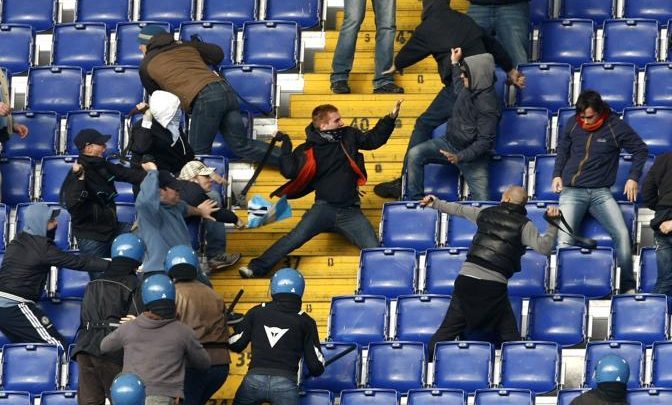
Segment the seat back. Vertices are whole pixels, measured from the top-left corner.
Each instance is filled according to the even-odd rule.
[[[449,216],[448,220],[447,235],[447,246],[452,247],[469,247],[476,232],[477,228],[474,223],[462,217],[456,216]],[[462,204],[468,204],[474,207],[485,208],[496,205],[494,202],[465,202]]]
[[[116,203],[135,203],[135,197],[133,193],[133,187],[130,183],[118,181],[115,181],[114,184],[117,194],[114,199]],[[121,164],[126,167],[130,167],[129,162],[123,162],[116,158],[107,158],[108,162],[115,164]]]
[[[492,344],[485,342],[478,342],[461,341],[457,342],[440,342],[436,344],[434,355],[434,374],[433,383],[435,387],[446,387],[463,389],[466,393],[472,393],[479,389],[488,388],[492,383],[495,354]]]
[[[160,21],[169,23],[173,26],[178,26],[183,21],[193,20],[194,14],[195,1],[191,0],[172,0],[168,2],[164,0],[141,0],[139,8],[139,20],[144,21]]]
[[[525,89],[516,89],[516,105],[520,106],[541,107],[546,108],[551,111],[555,111],[562,107],[568,107],[570,102],[572,70],[571,65],[559,63],[540,63],[538,64],[524,64],[518,66],[518,70],[526,76]]]
[[[666,296],[661,294],[638,294],[636,295],[617,295],[611,298],[610,330],[609,337],[614,340],[624,340],[639,341],[650,347],[653,342],[667,340],[669,336],[669,314]]]
[[[584,380],[584,386],[592,388],[596,388],[597,384],[594,379],[594,371],[598,361],[605,356],[609,354],[614,354],[620,356],[628,362],[630,370],[629,380],[627,384],[628,388],[639,388],[642,384],[644,380],[644,368],[645,346],[641,342],[625,341],[605,341],[601,342],[589,342],[586,347],[585,357]]]
[[[42,166],[40,186],[40,197],[41,201],[50,202],[59,202],[61,187],[67,175],[71,170],[72,166],[77,160],[77,156],[49,156],[42,159]]]
[[[13,157],[11,158],[0,158],[0,171],[2,179],[1,186],[2,190],[1,194],[3,203],[11,207],[15,206],[20,203],[26,203],[30,201],[33,187],[33,162],[31,158],[27,157]]]
[[[506,342],[502,344],[501,355],[501,383],[502,387],[529,389],[536,393],[545,393],[555,390],[559,382],[560,366],[560,352],[558,344],[552,342],[526,341],[524,342]]]
[[[558,392],[557,401],[557,405],[570,405],[573,400],[580,395],[589,390],[586,388],[571,388],[567,389],[563,389]]]
[[[530,0],[530,23],[535,26],[547,19],[548,19],[552,12],[552,0]]]
[[[629,390],[627,396],[627,403],[631,405],[662,405],[671,403],[672,399],[672,389],[668,388],[644,388],[640,389]]]
[[[31,396],[30,392],[16,391],[0,391],[0,405],[32,405]]]
[[[597,24],[602,24],[603,21],[614,16],[614,0],[593,0],[589,2],[585,2],[581,0],[562,0],[561,3],[560,14],[561,18],[583,18],[592,20]]]
[[[638,107],[626,108],[624,111],[623,120],[634,129],[647,145],[649,153],[653,155],[658,155],[666,152],[672,149],[672,106],[670,107]]]
[[[116,42],[115,59],[114,63],[117,65],[127,65],[138,66],[144,56],[139,49],[137,41],[138,35],[145,26],[150,25],[158,25],[168,32],[172,31],[169,23],[157,21],[138,21],[134,22],[121,22],[116,25]]]
[[[489,174],[488,184],[489,190],[490,200],[495,201],[499,201],[507,188],[512,185],[518,185],[526,188],[527,172],[527,161],[524,155],[496,155],[491,158],[488,170]]]
[[[577,294],[584,295],[590,298],[602,298],[612,293],[615,265],[614,251],[607,247],[599,247],[593,250],[571,247],[573,248],[558,248],[557,259],[556,292],[563,294]]]
[[[656,19],[660,25],[666,25],[669,20],[672,19],[672,4],[664,0],[637,0],[633,1],[631,0],[624,3],[624,18],[633,18]]]
[[[534,176],[534,191],[533,195],[535,200],[556,200],[560,197],[557,193],[553,192],[551,187],[556,156],[555,154],[547,154],[543,155],[538,155],[535,157]]]
[[[190,41],[193,35],[197,35],[202,41],[218,45],[224,53],[224,58],[219,65],[233,65],[235,62],[235,29],[233,23],[228,21],[185,21],[180,24],[179,33],[181,41]]]
[[[387,333],[387,325],[388,305],[387,298],[383,296],[341,296],[332,298],[329,317],[329,341],[353,342],[363,345],[373,342],[385,340]]]
[[[7,69],[12,73],[20,73],[26,71],[33,64],[34,44],[34,34],[31,26],[22,24],[0,24],[0,66]]]
[[[325,342],[321,344],[322,353],[326,362],[349,349],[354,349],[354,350],[335,361],[325,368],[325,372],[321,375],[317,377],[309,377],[304,373],[302,388],[309,390],[327,390],[337,394],[346,389],[354,389],[358,387],[359,375],[361,367],[361,351],[358,345],[353,343]]]
[[[549,264],[548,257],[528,248],[525,253],[521,258],[521,271],[516,273],[509,279],[508,288],[508,293],[510,296],[529,297],[537,295],[542,295],[546,293],[547,285],[547,280],[549,272]],[[536,340],[545,340],[543,339],[533,339]]]
[[[633,105],[635,100],[636,76],[636,70],[635,65],[631,63],[615,62],[608,62],[604,63],[593,63],[583,64],[581,68],[581,91],[588,89],[597,91],[601,96],[604,101],[608,103],[611,108],[619,112],[625,108]]]
[[[604,246],[613,247],[614,243],[610,235],[606,230],[592,215],[588,214],[584,218],[579,230],[578,234],[596,240],[599,246]],[[637,213],[636,206],[632,203],[621,201],[618,204],[626,226],[629,232],[631,239],[635,232]]]
[[[583,343],[586,339],[588,312],[588,301],[584,296],[574,295],[557,295],[531,296],[528,307],[528,320],[527,339],[541,341],[552,341],[564,347],[568,347]]]
[[[121,112],[109,110],[82,110],[69,112],[66,117],[66,148],[65,153],[71,155],[78,155],[80,152],[74,142],[76,136],[82,129],[95,129],[103,134],[112,136],[106,144],[106,155],[113,153],[119,153],[121,149],[120,145],[122,144],[121,137],[122,137],[123,119]]]
[[[54,325],[59,333],[61,334],[68,344],[73,343],[80,325],[80,320],[81,300],[67,299],[69,300],[62,300],[57,302],[53,301],[42,301],[37,304],[40,309],[44,312]]]
[[[466,248],[441,248],[439,249],[428,249],[426,253],[425,266],[426,270],[425,285],[424,292],[428,294],[437,294],[452,295],[454,287],[454,283],[466,258],[468,249]]]
[[[27,139],[21,139],[15,136],[10,136],[8,140],[3,144],[2,153],[6,156],[12,157],[23,156],[27,156],[34,159],[40,159],[43,157],[57,154],[59,126],[60,126],[57,113],[49,111],[20,111],[11,113],[15,123],[26,125],[28,127],[30,137]]]
[[[474,405],[534,405],[534,394],[532,391],[525,389],[517,389],[508,388],[504,389],[485,389],[476,391],[474,399]]]
[[[135,221],[137,213],[136,211],[135,204],[131,202],[116,202],[116,208],[117,218],[119,222],[131,224]]]
[[[27,108],[34,110],[54,111],[60,114],[64,114],[73,110],[80,110],[83,97],[83,72],[80,67],[68,66],[43,66],[41,67],[30,67],[28,74],[28,85]]]
[[[650,63],[645,66],[645,82],[644,99],[645,105],[652,106],[672,106],[672,63],[665,62],[659,63]]]
[[[653,343],[652,347],[651,368],[651,385],[655,387],[672,387],[672,369],[671,365],[672,359],[672,342],[668,341],[659,341]]]
[[[300,39],[299,28],[296,22],[291,21],[255,21],[243,23],[243,49],[242,60],[244,64],[271,65],[278,71],[283,71],[294,68],[298,64]]]
[[[244,22],[249,21],[253,21],[258,18],[259,8],[259,0],[203,0],[203,20],[209,20],[230,21],[234,23],[237,29],[242,28]]]
[[[66,268],[59,268],[56,287],[56,293],[58,298],[63,299],[82,299],[86,288],[91,279],[88,272],[74,270]]]
[[[575,107],[566,107],[558,110],[558,125],[557,136],[559,141],[560,137],[564,136],[566,128],[569,130],[571,130],[576,121],[575,117],[576,113]]]
[[[441,295],[407,295],[398,297],[396,311],[396,339],[402,341],[410,341],[421,342],[427,346],[431,338],[441,325],[450,305],[451,299],[449,296]]]
[[[497,133],[496,148],[497,152],[503,154],[520,154],[530,157],[539,154],[543,154],[547,152],[547,147],[549,135],[550,121],[549,111],[544,108],[522,107],[504,109],[500,119]]]
[[[612,194],[617,201],[627,202],[627,196],[623,194],[623,191],[632,167],[633,155],[621,154],[619,159],[619,163],[615,183],[612,185],[611,190]],[[649,156],[645,162],[640,179],[643,182],[654,162],[654,156]],[[641,189],[638,189],[637,201],[642,203]],[[652,127],[655,124],[651,123]]]
[[[107,62],[107,29],[105,24],[101,22],[78,22],[74,23],[58,24],[54,27],[53,35],[52,54],[51,65],[75,66],[79,66],[85,71],[89,71],[95,66],[105,65]]]
[[[629,19],[606,20],[604,23],[604,61],[633,63],[639,66],[643,66],[648,63],[656,61],[658,52],[658,21],[647,19]]]
[[[8,234],[9,224],[9,211],[8,207],[4,204],[0,203],[0,253],[4,252],[6,247]],[[0,351],[1,349],[1,343],[0,345]]]
[[[417,389],[409,390],[407,405],[465,405],[465,392],[458,389],[443,389],[429,388],[427,389]]]
[[[130,1],[122,0],[78,0],[76,5],[75,14],[75,22],[100,22],[105,24],[108,30],[115,29],[117,23],[129,21],[129,17],[132,10]]]
[[[56,15],[56,0],[37,0],[33,1],[17,0],[4,0],[2,3],[2,22],[9,24],[23,24],[32,26],[35,31],[43,31],[51,29],[54,23]]]
[[[568,63],[574,67],[577,67],[584,63],[593,62],[594,34],[595,28],[592,20],[586,19],[559,19],[557,20],[550,20],[542,22],[540,28],[540,46],[539,57],[540,61],[545,62]]]
[[[367,364],[367,387],[373,387],[394,389],[401,393],[405,393],[410,389],[423,387],[425,379],[425,348],[423,344],[418,342],[374,342],[369,344]]]
[[[395,298],[400,295],[413,293],[415,289],[415,282],[417,271],[416,252],[412,249],[373,248],[375,249],[362,249],[360,257],[360,263],[358,275],[358,294],[373,295],[383,295],[389,298]]]
[[[40,405],[77,405],[77,391],[48,391],[42,393],[40,397]]]
[[[139,69],[133,66],[100,66],[93,69],[92,82],[92,88],[91,109],[118,110],[125,114],[129,113],[133,109],[137,103],[143,101],[144,96],[144,92],[142,84],[140,80]]]
[[[340,401],[341,405],[398,405],[398,394],[396,390],[390,389],[354,389],[352,390],[345,390],[341,392]]]
[[[334,400],[334,395],[330,391],[324,390],[307,390],[299,393],[300,405],[332,405]]]
[[[305,29],[315,27],[320,23],[321,15],[321,1],[317,0],[270,0],[267,2],[265,20],[275,20],[294,21],[298,23],[301,29]]]
[[[439,216],[438,211],[423,209],[417,201],[401,201],[399,202],[389,202],[384,204],[382,213],[380,234],[381,242],[381,246],[388,247],[401,247],[415,249],[415,251],[421,251],[438,246]]]
[[[271,113],[274,108],[276,76],[275,70],[272,66],[252,65],[239,65],[235,66],[225,66],[220,69],[220,73],[232,87],[235,91],[237,95],[241,110],[251,113],[256,116]]]
[[[450,201],[455,201],[459,199],[460,193],[460,171],[456,166],[451,164],[431,163],[424,164],[424,180],[423,185],[424,191],[424,195],[433,195],[443,200]],[[405,192],[405,198],[408,198]]]
[[[639,275],[638,291],[645,293],[652,293],[655,287],[657,280],[657,265],[655,247],[643,247],[640,252],[639,269],[638,275]]]
[[[58,388],[59,362],[60,351],[58,346],[39,343],[26,343],[24,344],[8,344],[3,346],[2,357],[2,382],[3,390],[12,391],[22,391],[29,392],[33,397],[44,391],[54,390]]]

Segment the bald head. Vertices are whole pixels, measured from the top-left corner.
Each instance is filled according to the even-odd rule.
[[[522,205],[526,204],[527,200],[527,191],[522,187],[513,185],[508,187],[505,191],[502,196],[502,202],[508,202],[513,204]]]

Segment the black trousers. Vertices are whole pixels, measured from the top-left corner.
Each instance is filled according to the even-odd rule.
[[[0,307],[0,331],[14,343],[46,343],[59,346],[67,351],[67,342],[59,332],[48,317],[33,303],[19,303],[18,305],[9,307]]]
[[[75,357],[79,367],[79,377],[78,392],[77,396],[79,405],[104,405],[106,397],[110,398],[110,389],[114,379],[122,370],[122,365],[106,359],[102,357],[94,356],[87,353],[80,353]]]

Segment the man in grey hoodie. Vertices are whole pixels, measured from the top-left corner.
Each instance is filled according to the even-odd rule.
[[[462,60],[462,48],[453,48],[451,53],[453,89],[456,94],[456,98],[451,117],[447,122],[448,126],[444,136],[426,141],[411,148],[407,157],[407,178],[406,199],[417,200],[424,196],[424,164],[432,162],[444,163],[447,161],[459,168],[469,187],[472,199],[482,201],[489,200],[488,185],[488,162],[494,148],[497,126],[500,115],[500,110],[494,85],[494,75],[495,65],[493,55],[485,53],[467,57]]]

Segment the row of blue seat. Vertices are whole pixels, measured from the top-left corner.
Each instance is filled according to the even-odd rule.
[[[616,7],[618,3],[613,0],[592,0],[588,2],[581,0],[531,0],[530,17],[533,24],[537,25],[544,20],[552,17],[563,18],[580,18],[591,19],[599,24],[608,19],[621,16],[625,18],[646,18],[657,19],[662,25],[672,18],[672,5],[666,0],[625,0],[619,3],[623,5],[622,15]],[[560,11],[556,16],[555,12],[556,8]]]
[[[40,405],[77,405],[77,391],[46,391],[39,394],[39,401]],[[21,391],[0,391],[0,405],[33,405],[32,397],[29,392]]]

